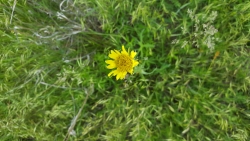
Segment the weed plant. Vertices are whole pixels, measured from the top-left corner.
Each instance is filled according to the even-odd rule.
[[[19,0],[0,0],[0,25],[0,118],[0,141],[50,141],[54,140],[83,141],[96,141],[100,140],[115,141],[177,141],[181,140],[194,141],[245,141],[250,140],[250,40],[250,2],[246,0],[221,0],[217,1],[211,0],[137,0]],[[106,67],[105,61],[110,51],[115,49],[120,51],[122,45],[137,52],[136,60],[139,60],[139,64],[134,70],[134,75],[128,75],[126,79],[117,81],[115,78],[107,76],[110,71]]]

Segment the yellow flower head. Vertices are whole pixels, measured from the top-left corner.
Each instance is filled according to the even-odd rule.
[[[104,61],[108,64],[107,68],[109,69],[113,69],[116,68],[116,70],[112,70],[108,75],[109,77],[114,76],[116,75],[116,79],[124,79],[127,73],[129,72],[131,75],[133,72],[133,68],[139,64],[139,62],[133,59],[135,58],[136,52],[132,51],[130,53],[126,51],[124,46],[122,46],[122,51],[120,52],[116,50],[111,50],[110,54],[109,55],[110,59],[111,58],[115,60],[108,60]]]

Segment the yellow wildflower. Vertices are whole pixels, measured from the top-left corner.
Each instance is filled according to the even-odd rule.
[[[108,75],[109,77],[114,76],[116,75],[116,79],[124,79],[127,73],[133,74],[133,68],[139,64],[139,62],[133,59],[135,58],[136,52],[135,51],[131,51],[130,53],[126,51],[124,46],[122,46],[122,51],[120,52],[116,50],[111,50],[110,54],[109,55],[110,59],[111,58],[115,60],[108,60],[104,61],[108,64],[107,68],[109,69],[113,69],[116,68],[116,70],[112,70]]]

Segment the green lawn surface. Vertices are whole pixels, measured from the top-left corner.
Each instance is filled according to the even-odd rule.
[[[0,122],[0,141],[250,141],[250,2],[246,0],[0,0]],[[127,49],[138,52],[135,59],[139,61],[139,65],[135,67],[132,75],[128,74],[124,80],[118,80],[114,77],[107,77],[111,70],[106,68],[105,60],[109,60],[109,54],[111,50],[122,51],[122,44]]]

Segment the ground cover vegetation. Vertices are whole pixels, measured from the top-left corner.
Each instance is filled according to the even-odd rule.
[[[245,0],[125,0],[0,0],[0,51],[0,141],[51,141],[55,140],[88,141],[106,140],[111,141],[173,141],[184,140],[193,141],[197,140],[204,141],[245,141],[250,140],[250,41],[250,2]],[[110,50],[122,51],[123,44],[127,50],[136,52],[135,61],[128,68],[134,67],[133,74],[128,73],[125,79],[118,80],[114,77],[107,77],[110,72],[104,60],[109,60]],[[121,73],[118,78],[123,78],[125,73]],[[110,62],[113,66],[117,64]]]

